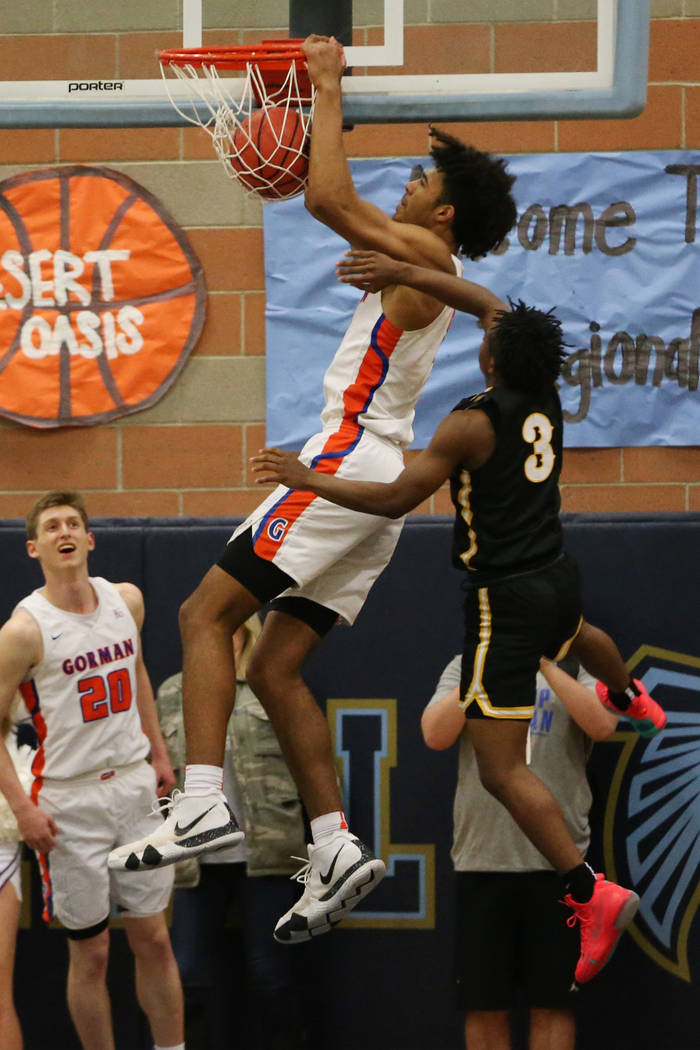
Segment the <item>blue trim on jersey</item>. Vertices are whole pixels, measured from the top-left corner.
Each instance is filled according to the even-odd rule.
[[[37,776],[34,769],[34,764],[39,752],[46,742],[42,740],[36,720],[35,716],[41,713],[41,705],[35,679],[30,679],[25,685],[29,686],[33,695],[34,703],[33,707],[29,712],[30,717],[39,741],[39,745],[36,749],[36,754],[33,760],[30,768],[33,775]]]
[[[359,429],[356,437],[351,444],[344,449],[333,452],[321,452],[313,459],[310,465],[310,469],[314,470],[320,461],[326,459],[338,459],[343,458],[356,448],[364,432],[364,428],[359,424],[357,424]]]
[[[373,328],[370,340],[370,346],[380,359],[382,366],[381,374],[374,386],[370,388],[365,402],[361,409],[350,417],[344,417],[355,422],[359,429],[355,439],[344,449],[331,452],[321,452],[310,462],[310,469],[314,471],[321,460],[342,459],[354,450],[362,437],[364,429],[358,421],[358,417],[367,411],[376,392],[384,382],[389,369],[389,356],[378,346],[378,333],[383,323],[386,319],[386,315],[382,313]],[[294,490],[288,489],[285,493],[270,509],[261,521],[257,530],[253,533],[252,540],[253,547],[271,518]]]
[[[381,387],[386,377],[389,366],[389,358],[383,350],[379,347],[377,339],[378,332],[386,318],[386,315],[382,313],[374,326],[370,340],[370,346],[379,357],[382,363],[382,370],[380,378],[374,386],[370,389],[365,403],[361,410],[352,417],[357,422],[359,416],[367,411],[377,390]]]
[[[263,518],[258,528],[252,536],[252,542],[254,546],[270,518],[281,505],[288,497],[293,490],[288,489],[273,506]]]
[[[358,423],[358,432],[354,440],[344,449],[332,452],[321,452],[314,457],[310,464],[310,469],[314,470],[320,461],[328,459],[342,459],[354,450],[357,446],[364,432],[364,428]],[[288,489],[285,493],[273,506],[267,513],[262,520],[258,528],[253,535],[252,540],[253,545],[254,545],[270,519],[294,490]]]
[[[53,887],[51,879],[49,853],[41,853],[46,869],[46,880],[44,877],[44,873],[40,871],[43,902],[45,911],[48,913],[49,921],[53,920],[55,916],[53,897]]]

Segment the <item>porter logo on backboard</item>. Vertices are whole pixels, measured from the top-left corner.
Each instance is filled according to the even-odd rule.
[[[154,196],[123,174],[103,167],[70,166],[29,172],[0,182],[0,415],[37,427],[95,424],[151,406],[164,394],[181,370],[203,327],[207,293],[201,265],[182,230]]]
[[[691,981],[693,965],[700,956],[700,926],[694,921],[700,902],[700,658],[643,645],[628,664],[636,678],[640,678],[667,711],[666,729],[651,739],[641,738],[621,721],[619,731],[610,739],[622,744],[612,778],[605,819],[604,838],[605,869],[608,876],[640,893],[641,905],[629,933],[652,961],[684,980]]]

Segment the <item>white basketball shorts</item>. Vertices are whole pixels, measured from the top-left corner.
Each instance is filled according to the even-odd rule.
[[[39,793],[38,805],[53,817],[58,828],[57,845],[47,854],[38,854],[44,898],[44,918],[48,921],[55,915],[69,931],[87,929],[105,920],[113,905],[118,915],[128,917],[147,917],[163,911],[168,904],[175,874],[170,866],[143,872],[121,872],[108,870],[107,858],[112,849],[149,833],[160,816],[147,813],[156,795],[156,780],[154,770],[145,760],[121,769],[63,780],[44,781]]]
[[[21,856],[22,844],[16,841],[2,840],[0,844],[0,892],[9,882],[13,887],[20,902],[22,900],[21,881]]]
[[[404,518],[395,520],[345,509],[311,493],[277,486],[271,494],[236,530],[231,540],[250,527],[255,554],[273,563],[295,580],[299,586],[283,591],[281,596],[303,597],[336,611],[346,623],[352,624],[362,607],[370,589],[391,558],[399,538]],[[314,469],[343,479],[389,483],[403,471],[403,453],[395,445],[349,423],[314,435],[306,444],[298,458]]]

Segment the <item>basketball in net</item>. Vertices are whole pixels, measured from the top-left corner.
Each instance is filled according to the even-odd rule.
[[[282,199],[300,193],[304,188],[308,172],[308,159],[309,139],[301,116],[297,109],[289,107],[274,106],[256,109],[236,127],[230,141],[229,162],[240,182],[247,188],[254,191],[265,199]]]
[[[247,191],[269,201],[285,199],[303,192],[308,176],[309,136],[314,104],[314,93],[300,40],[264,40],[256,46],[223,46],[161,51],[158,59],[171,102],[182,118],[206,130],[227,173]],[[184,92],[173,87],[177,80]]]

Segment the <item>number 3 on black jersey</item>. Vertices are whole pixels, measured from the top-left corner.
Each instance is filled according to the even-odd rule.
[[[129,709],[132,702],[132,687],[128,668],[124,667],[113,670],[107,674],[106,680],[100,675],[94,675],[80,680],[77,684],[84,722],[94,721],[107,717],[110,711],[115,714]]]
[[[521,432],[525,442],[533,446],[533,452],[526,460],[524,464],[524,472],[528,480],[534,483],[542,482],[551,474],[555,461],[555,456],[551,443],[553,428],[549,418],[542,413],[536,412],[529,415],[524,421]]]

